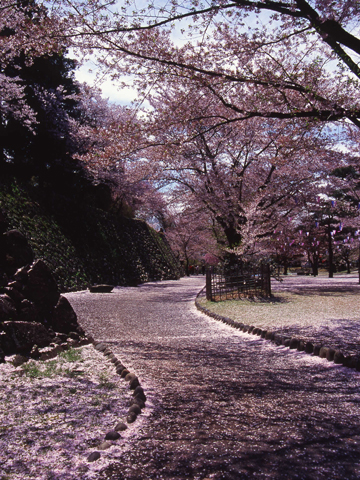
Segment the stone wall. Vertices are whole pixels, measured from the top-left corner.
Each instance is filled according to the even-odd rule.
[[[55,279],[60,291],[81,290],[97,283],[104,283],[116,285],[134,285],[153,280],[175,279],[180,277],[179,265],[163,235],[150,228],[145,222],[122,217],[80,201],[53,194],[52,199],[44,198],[36,192],[15,181],[0,182],[0,208],[7,220],[10,229],[16,229],[27,239],[34,253],[34,259],[42,259],[49,268]]]

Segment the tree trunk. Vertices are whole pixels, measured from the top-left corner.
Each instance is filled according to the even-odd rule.
[[[288,275],[288,260],[286,259],[284,260],[283,269],[284,267],[283,271],[283,275]]]
[[[330,220],[329,218],[328,231],[328,244],[329,258],[328,256],[329,264],[329,278],[333,278],[334,269],[333,262],[333,253],[332,244],[331,229]]]
[[[317,259],[314,259],[313,262],[311,262],[313,274],[314,277],[318,275],[318,263]]]
[[[224,228],[224,232],[226,236],[229,248],[233,248],[239,245],[241,241],[241,235],[235,228],[231,226],[231,227]]]
[[[189,257],[188,259],[187,255],[185,255],[185,272],[186,276],[190,276],[189,265]]]

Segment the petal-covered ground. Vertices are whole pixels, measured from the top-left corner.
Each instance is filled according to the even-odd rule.
[[[254,299],[235,300],[220,302],[207,302],[203,297],[199,300],[201,305],[218,314],[267,330],[271,330],[282,335],[297,336],[305,340],[339,349],[345,354],[360,354],[360,287],[358,274],[342,274],[329,279],[327,275],[323,274],[317,277],[292,275],[281,277],[281,282],[272,280],[272,289],[273,297],[268,301],[261,301]]]
[[[65,480],[216,479],[268,478],[277,479],[360,479],[360,373],[316,357],[275,345],[260,338],[241,332],[199,313],[194,306],[195,296],[204,284],[203,276],[179,280],[146,284],[132,288],[116,288],[109,294],[72,293],[67,295],[87,332],[100,341],[104,341],[119,359],[138,376],[147,396],[146,407],[132,425],[94,462],[88,462],[87,458],[104,440],[105,433],[125,418],[131,393],[108,359],[90,345],[45,362],[32,362],[16,368],[9,363],[0,366],[0,480],[36,479],[45,480]],[[287,289],[287,279],[282,284],[283,292],[275,292],[275,297],[288,294],[287,301],[274,301],[274,305],[288,308],[271,314],[272,305],[249,304],[246,323],[255,324],[261,307],[263,322],[288,319],[286,328],[299,327],[307,319],[306,327],[317,328],[334,324],[328,320],[340,316],[333,310],[342,302],[340,310],[356,336],[359,328],[358,288],[356,284],[346,286],[346,278],[333,293],[339,298],[328,311],[326,300],[332,301],[334,295],[314,295],[314,285],[309,285],[309,296],[296,292],[296,283]],[[296,302],[292,295],[310,302],[306,315],[302,314],[301,302]],[[342,300],[349,289],[355,290],[346,302]]]
[[[7,363],[0,365],[0,480],[74,480],[98,478],[98,471],[109,463],[114,451],[125,448],[134,431],[131,424],[111,448],[101,452],[101,457],[95,464],[87,462],[88,456],[103,443],[107,432],[113,429],[118,422],[126,418],[130,396],[128,386],[115,373],[113,365],[91,345],[76,349],[72,349],[51,360],[40,362],[30,361],[16,368],[11,363],[13,358],[7,356]]]
[[[136,441],[130,442],[129,449],[101,473],[99,479],[228,479],[251,478],[360,479],[360,373],[306,354],[290,350],[241,332],[198,313],[193,304],[196,293],[204,284],[204,278],[194,277],[176,282],[160,282],[127,289],[116,289],[113,294],[100,296],[91,300],[89,292],[69,296],[83,325],[96,339],[107,342],[111,348],[139,377],[154,407],[146,423],[138,430]]]

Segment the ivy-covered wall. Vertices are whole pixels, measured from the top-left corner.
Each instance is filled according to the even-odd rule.
[[[109,283],[115,285],[134,285],[148,281],[179,278],[179,266],[164,236],[150,228],[145,222],[117,216],[78,200],[74,201],[60,195],[54,195],[49,199],[44,200],[38,195],[34,195],[30,189],[14,180],[6,182],[0,180],[0,208],[5,215],[10,228],[16,228],[28,238],[37,259],[42,258],[51,269],[61,291],[80,290],[97,283]]]

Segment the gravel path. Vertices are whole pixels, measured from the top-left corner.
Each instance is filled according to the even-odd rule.
[[[204,284],[204,278],[193,277],[180,280],[146,284],[133,288],[117,288],[110,294],[75,293],[67,295],[87,332],[100,341],[106,342],[123,363],[137,374],[148,397],[147,420],[139,423],[137,434],[124,449],[123,456],[100,473],[96,480],[197,479],[245,479],[249,478],[292,479],[360,479],[360,373],[309,355],[277,346],[260,338],[248,335],[209,318],[195,310],[194,303],[196,294]]]

